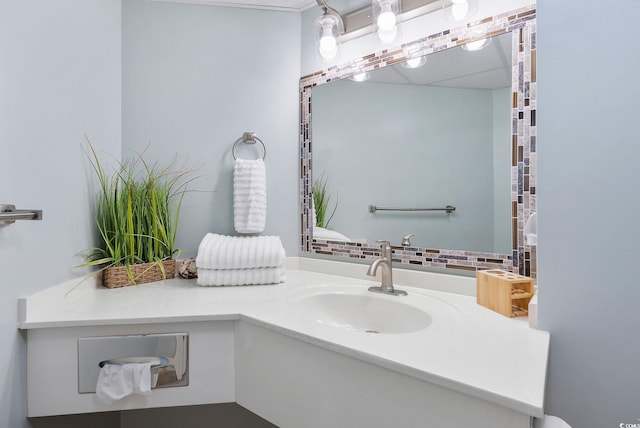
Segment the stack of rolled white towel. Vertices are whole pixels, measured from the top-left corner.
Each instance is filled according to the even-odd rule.
[[[200,243],[196,259],[197,275],[198,275],[197,284],[204,286],[227,286],[262,284],[272,284],[284,282],[286,275],[284,265],[286,254],[279,237],[275,236],[234,237],[208,233]]]

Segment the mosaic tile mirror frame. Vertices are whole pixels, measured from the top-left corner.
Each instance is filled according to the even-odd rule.
[[[404,61],[408,59],[464,44],[474,38],[498,35],[507,32],[512,33],[511,170],[511,254],[503,254],[402,246],[393,245],[393,261],[405,266],[472,271],[483,269],[502,269],[536,277],[536,247],[526,244],[524,234],[524,225],[529,216],[536,211],[536,11],[534,5],[485,19],[474,23],[437,33],[398,47],[370,54],[362,58],[305,76],[300,79],[300,188],[301,214],[301,251],[312,255],[333,256],[351,260],[373,259],[380,256],[379,244],[313,239],[310,210],[312,198],[312,178],[311,91],[313,87],[352,76],[363,71],[369,71]]]

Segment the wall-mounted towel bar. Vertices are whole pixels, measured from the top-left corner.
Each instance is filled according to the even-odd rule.
[[[412,212],[417,211],[446,211],[448,214],[456,210],[455,206],[448,205],[443,208],[388,208],[378,207],[374,205],[369,205],[368,209],[370,213],[374,213],[377,211],[408,211]]]
[[[235,161],[236,157],[235,151],[237,145],[242,142],[246,144],[254,144],[259,141],[262,146],[263,150],[263,154],[262,159],[264,160],[266,156],[266,147],[264,143],[261,139],[256,136],[254,132],[244,132],[242,136],[235,141],[232,148],[232,155]]]
[[[0,225],[4,225],[13,224],[17,220],[42,220],[42,210],[16,210],[14,205],[8,204],[0,204]]]
[[[177,385],[176,382],[181,381],[182,374],[176,371],[168,358],[162,357],[121,357],[123,358],[118,358],[101,361],[98,365],[101,368],[108,364],[115,365],[122,365],[134,363],[150,363],[151,378],[150,385],[152,389],[160,387],[167,387],[169,382],[173,384],[169,386],[185,386],[183,384]],[[173,372],[174,379],[172,379],[168,382],[166,380],[166,375],[164,380],[160,377],[168,371]]]
[[[118,358],[106,360],[101,361],[98,365],[101,368],[108,364],[120,364],[118,365],[133,363],[151,363],[151,367],[160,367],[169,365],[169,359],[162,357],[121,357],[123,358]]]

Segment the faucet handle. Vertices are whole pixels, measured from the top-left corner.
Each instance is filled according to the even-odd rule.
[[[411,243],[410,238],[415,235],[413,234],[409,234],[405,236],[404,236],[401,242],[401,245],[404,246],[411,246]]]
[[[381,244],[381,256],[390,259],[392,258],[391,255],[392,254],[390,241],[386,240],[376,240],[376,242]]]

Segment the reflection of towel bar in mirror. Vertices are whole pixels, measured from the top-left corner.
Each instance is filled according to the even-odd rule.
[[[421,211],[446,211],[448,214],[456,210],[455,206],[448,205],[443,208],[388,208],[378,207],[374,205],[369,205],[368,210],[370,213],[374,213],[377,211],[406,211],[410,212]]]

